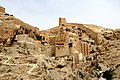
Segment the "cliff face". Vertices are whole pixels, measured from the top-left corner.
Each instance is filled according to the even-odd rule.
[[[102,28],[102,27],[90,24],[84,24],[72,23],[66,22],[66,18],[59,18],[59,25],[50,29],[46,30],[39,31],[39,29],[28,24],[16,18],[12,15],[5,13],[5,8],[1,7],[0,8],[0,80],[99,80],[105,78],[103,79],[110,80],[119,80],[120,78],[120,31],[119,29],[115,30]]]

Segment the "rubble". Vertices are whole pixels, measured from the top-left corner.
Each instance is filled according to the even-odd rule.
[[[99,26],[88,24],[68,23],[65,18],[59,18],[59,25],[53,28],[47,30],[39,31],[39,29],[21,21],[13,16],[7,13],[5,13],[5,8],[1,7],[0,8],[0,80],[119,80],[120,78],[120,31],[119,29],[115,30],[110,29],[106,29]]]

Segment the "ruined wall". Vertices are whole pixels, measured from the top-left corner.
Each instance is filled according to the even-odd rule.
[[[41,42],[37,40],[32,39],[34,38],[29,37],[29,35],[25,34],[21,35],[16,35],[15,40],[16,43],[20,46],[25,48],[34,50],[38,52],[39,54],[41,50],[41,49],[40,45],[41,47]]]

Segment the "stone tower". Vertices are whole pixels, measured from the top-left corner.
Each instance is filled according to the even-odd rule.
[[[59,26],[65,26],[66,24],[66,19],[65,18],[61,18],[60,16],[59,21]]]
[[[5,8],[1,6],[0,7],[0,13],[5,13]]]

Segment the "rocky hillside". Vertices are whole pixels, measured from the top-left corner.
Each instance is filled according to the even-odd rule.
[[[93,50],[93,51],[90,55],[86,56],[86,57],[83,61],[83,63],[81,60],[81,64],[85,64],[84,65],[80,67],[83,68],[84,66],[84,69],[85,67],[84,72],[89,72],[85,74],[88,74],[87,76],[85,75],[85,76],[90,78],[90,80],[95,80],[93,79],[98,80],[98,76],[99,77],[102,76],[105,78],[107,78],[107,80],[119,80],[120,78],[120,70],[119,72],[120,68],[120,30],[113,30],[115,31],[105,32],[99,35],[100,39],[101,37],[101,41],[100,45],[97,46],[95,50]],[[91,78],[93,77],[97,77],[97,78]],[[101,80],[103,80],[102,78]]]
[[[21,34],[27,34],[32,38],[36,40],[40,40],[40,35],[39,28],[35,27],[32,26],[26,23],[25,23],[17,18],[10,14],[6,13],[3,11],[4,12],[0,12],[0,41],[1,45],[6,46],[10,46],[11,45],[11,41],[15,38],[16,35]],[[0,10],[1,8],[3,9],[5,8],[3,8],[1,6]]]
[[[60,19],[60,21],[59,26],[57,26],[47,30],[39,31],[39,29],[28,24],[24,22],[5,12],[5,8],[1,7],[0,8],[0,80],[120,80],[120,29],[114,30],[110,29],[106,29],[102,27],[96,25],[88,24],[66,23],[65,19]],[[67,55],[63,55],[67,53],[69,54]],[[72,44],[68,42],[73,42]]]

